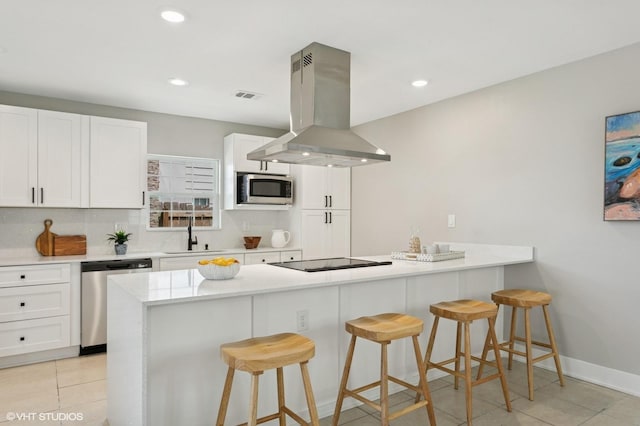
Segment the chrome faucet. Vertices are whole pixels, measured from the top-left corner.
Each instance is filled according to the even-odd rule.
[[[189,216],[188,228],[187,226],[188,236],[188,246],[187,250],[192,252],[193,245],[197,245],[198,244],[197,235],[194,240],[193,238],[192,240],[192,226],[193,218]]]

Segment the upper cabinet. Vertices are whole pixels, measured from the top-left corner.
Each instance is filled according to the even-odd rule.
[[[143,122],[97,117],[91,117],[90,160],[90,207],[101,208],[140,208],[144,206],[145,199],[147,137],[147,124]]]
[[[275,138],[235,133],[228,135],[224,138],[224,154],[225,168],[228,163],[235,172],[244,172],[270,174],[277,174],[288,175],[290,171],[289,164],[249,160],[246,158],[248,153],[266,144]]]
[[[224,137],[224,210],[287,210],[291,206],[285,205],[247,204],[237,204],[237,173],[244,173],[289,175],[290,169],[290,164],[261,161],[247,160],[247,154],[273,140],[273,138],[251,135],[234,133]]]
[[[295,165],[292,171],[295,175],[297,184],[296,191],[296,202],[300,203],[300,208],[305,209],[350,209],[351,189],[351,168],[326,167],[305,165]]]
[[[75,114],[0,105],[0,148],[3,154],[0,158],[0,206],[25,207],[83,207],[86,202],[83,184],[86,180],[86,159],[88,155],[88,118]]]

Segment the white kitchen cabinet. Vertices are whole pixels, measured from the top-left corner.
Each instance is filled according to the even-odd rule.
[[[247,265],[265,263],[272,263],[280,261],[280,252],[260,252],[256,253],[245,253],[245,264]]]
[[[53,265],[32,265],[0,267],[0,356],[6,356],[67,347],[71,346],[71,284],[69,264],[57,264]]]
[[[159,271],[168,271],[188,269],[196,269],[199,260],[209,260],[218,257],[234,257],[242,264],[244,264],[244,255],[240,253],[214,252],[209,253],[202,253],[195,255],[175,257],[164,257],[159,259]]]
[[[326,167],[305,165],[295,165],[293,170],[296,181],[295,187],[296,201],[302,209],[350,209],[351,189],[351,168]]]
[[[302,251],[304,259],[311,259],[335,257],[346,257],[350,256],[350,210],[301,210],[301,231]]]
[[[0,160],[0,206],[29,207],[83,207],[86,200],[88,174],[87,170],[88,152],[88,118],[77,114],[41,110],[1,105],[0,110],[0,148],[3,154]]]
[[[285,251],[281,252],[280,257],[280,261],[282,262],[293,261],[297,261],[302,259],[302,251],[298,250],[292,250],[290,251]]]
[[[147,138],[147,123],[141,122],[100,117],[91,117],[90,144],[90,199],[89,206],[95,208],[143,208],[145,201]]]
[[[246,156],[250,152],[271,141],[274,138],[253,135],[239,134],[236,133],[225,136],[224,141],[224,186],[223,190],[224,196],[224,210],[288,210],[290,206],[286,205],[267,205],[245,204],[237,204],[237,173],[252,173],[288,175],[290,171],[289,164],[260,161],[247,160]]]
[[[224,147],[225,163],[231,164],[235,172],[243,172],[288,175],[290,171],[289,164],[264,161],[259,161],[249,160],[246,158],[248,153],[266,144],[275,138],[235,133],[226,136],[224,139]]]

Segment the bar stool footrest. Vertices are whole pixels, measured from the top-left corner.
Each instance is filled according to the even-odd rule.
[[[381,405],[359,394],[365,391],[372,389],[381,385],[381,381],[377,381],[352,390],[346,388],[344,391],[345,396],[348,396],[354,398],[379,412],[383,411]],[[426,400],[422,400],[402,409],[389,414],[389,421],[417,409],[424,407],[429,404]],[[395,377],[389,375],[387,376],[388,380],[420,394],[424,397],[422,389],[418,387]]]

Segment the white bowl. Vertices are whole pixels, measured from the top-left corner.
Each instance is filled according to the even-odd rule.
[[[202,276],[209,280],[219,280],[230,279],[236,276],[240,269],[240,263],[234,263],[228,266],[221,266],[213,264],[209,264],[203,265],[198,264],[198,270]]]

